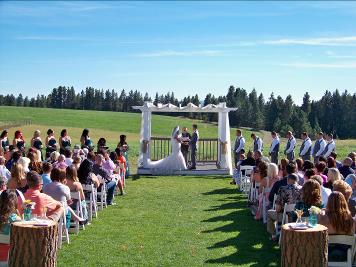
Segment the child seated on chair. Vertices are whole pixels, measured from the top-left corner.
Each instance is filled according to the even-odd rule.
[[[10,235],[11,224],[16,221],[21,220],[17,208],[18,201],[17,196],[15,190],[6,190],[1,193],[0,198],[0,234],[5,235]],[[0,244],[0,262],[6,262],[8,257],[8,253],[10,246],[9,244]]]

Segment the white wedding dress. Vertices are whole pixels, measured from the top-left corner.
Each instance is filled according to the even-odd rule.
[[[170,155],[160,160],[156,161],[149,161],[148,164],[148,168],[151,169],[151,173],[157,175],[168,175],[172,174],[177,171],[184,170],[188,169],[187,168],[184,158],[184,157],[181,151],[181,145],[180,141],[181,135],[179,135],[179,127],[176,127],[173,131],[171,140],[172,152]]]

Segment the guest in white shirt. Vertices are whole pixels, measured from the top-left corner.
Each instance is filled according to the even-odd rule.
[[[317,140],[315,142],[313,149],[314,163],[318,163],[318,158],[321,156],[323,156],[324,148],[325,150],[326,143],[323,137],[323,133],[321,132],[320,131],[317,135]]]
[[[11,178],[11,174],[9,170],[6,168],[5,163],[6,162],[5,157],[1,156],[0,157],[0,176],[4,178],[6,181],[6,182]]]
[[[272,142],[270,147],[269,154],[271,157],[271,162],[277,164],[278,166],[278,157],[280,141],[278,136],[276,132],[274,131],[272,131],[271,134],[272,138]]]
[[[333,135],[331,134],[327,134],[326,138],[327,142],[323,152],[323,156],[326,158],[328,158],[333,151],[335,151],[335,143],[333,139]]]
[[[286,135],[286,136],[288,139],[286,147],[284,153],[289,161],[294,161],[295,157],[294,151],[296,144],[296,140],[293,135],[291,131],[288,131]]]
[[[319,175],[315,175],[310,178],[315,180],[320,184],[321,188],[322,204],[326,207],[328,200],[328,198],[332,191],[328,188],[325,188],[323,185],[323,180],[321,176]]]
[[[65,148],[64,151],[65,160],[65,164],[68,166],[71,166],[73,162],[72,155],[72,153],[70,149],[69,148]]]
[[[302,144],[300,148],[300,152],[299,154],[301,158],[302,156],[303,161],[308,160],[309,160],[310,162],[311,158],[312,142],[307,133],[305,132],[304,131],[301,135],[301,139],[303,140]]]
[[[253,133],[252,132],[251,137],[253,140],[253,152],[260,151],[262,152],[263,148],[263,142],[261,138],[257,136],[255,136],[257,135]]]

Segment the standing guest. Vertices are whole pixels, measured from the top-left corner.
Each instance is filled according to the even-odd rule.
[[[317,140],[316,140],[314,145],[313,150],[314,163],[317,163],[319,161],[319,157],[322,156],[326,145],[326,143],[323,137],[323,133],[321,132],[320,131],[317,135]]]
[[[72,153],[70,149],[71,148],[66,147],[68,148],[65,148],[64,153],[65,158],[65,162],[67,166],[71,166],[73,164]]]
[[[34,133],[33,138],[31,140],[31,147],[35,149],[39,155],[39,157],[43,160],[42,156],[42,152],[43,144],[40,136],[41,134],[40,130],[36,130]]]
[[[276,132],[274,131],[272,131],[271,134],[272,138],[272,142],[270,147],[269,154],[271,158],[271,162],[277,164],[278,166],[278,157],[280,142],[279,138]]]
[[[55,200],[50,196],[41,192],[43,185],[40,175],[35,172],[31,171],[32,172],[27,173],[26,177],[29,188],[24,195],[26,200],[30,200],[35,203],[34,209],[32,211],[32,215],[42,216],[45,214],[50,219],[54,221],[58,222],[64,211],[61,203]]]
[[[295,174],[296,176],[296,167],[294,163],[288,163],[288,165],[286,167],[287,176],[284,177],[280,180],[275,182],[272,187],[269,195],[269,199],[270,203],[273,203],[274,197],[274,195],[278,193],[280,188],[287,185],[287,177],[292,174]]]
[[[285,204],[295,204],[300,201],[300,187],[297,183],[298,177],[295,173],[288,175],[288,178],[284,178],[287,180],[287,185],[281,187],[278,191],[277,198],[275,204],[275,210],[268,210],[267,223],[267,230],[272,236],[273,241],[276,239],[275,232],[275,221],[280,222],[282,218],[283,209]],[[271,196],[272,190],[270,193],[270,198]],[[278,183],[276,181],[275,185]]]
[[[14,135],[13,144],[13,146],[17,148],[22,153],[24,152],[25,148],[25,143],[22,131],[21,130],[17,130]]]
[[[331,153],[335,151],[335,143],[333,139],[333,135],[331,134],[327,134],[326,139],[327,143],[325,147],[323,152],[323,156],[327,158],[329,157]]]
[[[51,153],[57,151],[57,142],[55,137],[54,136],[54,130],[50,129],[48,129],[47,132],[47,136],[45,140],[46,150],[46,159],[50,157]]]
[[[333,183],[333,191],[337,191],[342,193],[344,196],[346,201],[347,201],[349,209],[353,217],[356,213],[356,207],[355,209],[356,203],[356,201],[352,199],[351,198],[353,192],[351,187],[349,184],[342,180],[338,180]]]
[[[11,174],[9,170],[6,168],[5,163],[6,161],[4,156],[0,156],[0,176],[4,178],[7,181],[11,178]]]
[[[124,152],[123,153],[123,154],[126,160],[126,171],[125,175],[126,177],[130,175],[130,170],[129,157],[128,150],[129,152],[129,147],[126,141],[126,135],[120,135],[120,140],[117,147]]]
[[[282,178],[282,177],[286,177],[288,175],[286,169],[286,168],[289,163],[289,162],[286,158],[282,158],[279,165],[278,164],[279,170],[278,176]]]
[[[325,187],[333,190],[333,184],[335,181],[342,180],[341,177],[339,170],[336,168],[331,168],[329,169],[327,174],[328,180],[323,186]]]
[[[237,167],[237,162],[238,162],[240,158],[241,150],[243,150],[245,145],[245,140],[243,136],[242,135],[242,131],[238,129],[236,131],[236,138],[234,146],[234,152],[235,168]]]
[[[52,164],[48,162],[44,162],[42,168],[43,173],[42,173],[41,177],[43,182],[43,187],[44,187],[48,184],[52,182],[51,177],[50,179],[50,174],[52,170]]]
[[[0,136],[0,154],[1,156],[5,156],[6,158],[6,155],[9,151],[9,143],[8,136],[8,132],[5,128],[5,130],[3,130]]]
[[[257,134],[253,133],[252,132],[251,137],[253,140],[253,152],[260,151],[264,150],[263,149],[263,142],[261,138],[255,135]]]
[[[311,179],[317,181],[319,183],[321,191],[322,203],[324,207],[326,207],[328,200],[328,198],[332,191],[328,188],[325,188],[323,185],[323,180],[320,175],[315,175],[311,177]]]
[[[325,162],[320,161],[315,165],[316,175],[320,175],[323,180],[323,183],[326,183],[328,179],[327,175],[324,174],[324,170],[326,169],[326,165]]]
[[[86,128],[85,128],[82,133],[81,138],[80,136],[80,141],[82,148],[83,150],[83,148],[87,148],[88,150],[92,150],[94,148],[92,140],[90,138],[89,134],[89,130]]]
[[[182,132],[182,136],[181,151],[183,155],[186,165],[188,165],[188,160],[189,146],[189,142],[191,138],[191,136],[189,132],[187,127],[183,127]]]
[[[311,160],[312,142],[307,133],[305,132],[304,131],[301,135],[301,139],[303,140],[302,144],[300,148],[299,156],[305,161],[306,160]]]
[[[65,149],[69,149],[70,151],[71,145],[71,139],[69,135],[68,134],[66,129],[62,129],[61,133],[60,134],[59,142],[58,142],[60,146],[60,154],[64,154]]]
[[[10,189],[17,189],[23,193],[25,193],[26,192],[28,188],[25,174],[24,169],[22,165],[18,163],[15,164],[14,163],[11,169],[11,178],[8,182],[7,187]]]
[[[114,197],[114,192],[116,187],[116,183],[113,179],[113,178],[108,171],[104,169],[102,165],[103,165],[104,158],[102,155],[98,154],[95,158],[95,162],[93,166],[93,173],[96,175],[100,175],[104,181],[106,185],[107,195],[107,200],[106,198],[107,205],[112,205],[113,195]],[[119,179],[118,186],[120,190],[122,196],[123,194],[124,196],[123,188],[120,180]]]
[[[352,163],[353,163],[351,158],[348,157],[344,159],[342,165],[339,169],[341,176],[342,174],[345,179],[348,175],[353,174],[355,173],[353,169],[351,167]]]
[[[303,217],[310,217],[309,210],[311,206],[315,206],[321,209],[324,208],[323,203],[322,205],[321,189],[320,185],[316,180],[310,179],[306,181],[301,190],[301,201],[297,202],[295,208],[295,210],[302,210],[303,212],[302,218]],[[296,216],[294,216],[295,218],[296,220]]]
[[[18,212],[17,208],[18,200],[15,190],[6,190],[0,194],[0,234],[8,236],[10,235],[11,228],[11,224],[16,221],[20,221],[21,219]],[[8,253],[10,248],[9,244],[0,244],[0,262],[7,262],[8,258]]]
[[[296,140],[291,131],[288,131],[286,135],[286,136],[288,139],[287,144],[285,148],[284,153],[289,161],[294,161],[295,157],[294,148],[295,150],[296,144]]]

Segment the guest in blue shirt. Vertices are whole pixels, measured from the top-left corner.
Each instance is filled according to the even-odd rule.
[[[51,177],[50,179],[50,175],[52,168],[52,164],[48,162],[44,162],[46,163],[43,163],[42,170],[43,170],[43,174],[41,175],[43,183],[43,187],[48,184],[52,182]]]

